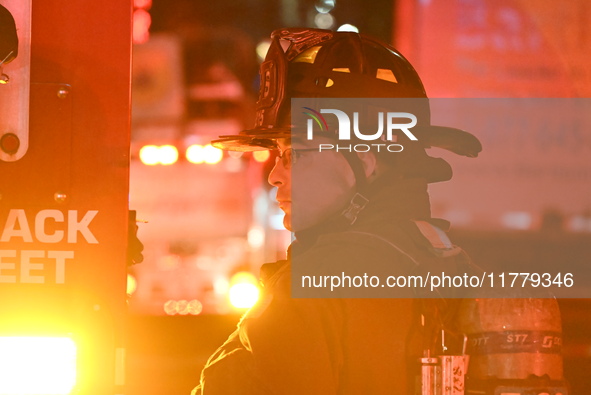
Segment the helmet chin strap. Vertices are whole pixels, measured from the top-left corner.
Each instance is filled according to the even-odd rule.
[[[365,188],[367,186],[368,182],[362,162],[358,155],[354,152],[341,152],[347,161],[353,172],[355,177],[355,190],[356,192],[350,201],[348,206],[343,210],[341,214],[348,222],[351,225],[355,223],[359,214],[365,207],[370,200],[365,197],[361,193]]]
[[[364,189],[367,184],[367,178],[365,174],[365,170],[362,162],[356,152],[341,152],[347,161],[352,170],[354,174],[356,183],[355,186],[356,191],[358,192]]]

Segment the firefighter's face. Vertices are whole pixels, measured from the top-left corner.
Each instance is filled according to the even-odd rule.
[[[351,199],[354,193],[355,177],[347,161],[342,154],[331,151],[318,152],[318,143],[331,143],[330,139],[323,142],[316,138],[313,143],[301,140],[294,140],[290,142],[283,140],[278,141],[280,153],[282,157],[278,159],[268,178],[269,183],[277,188],[277,199],[279,206],[285,213],[284,225],[288,230],[295,231],[304,230],[318,224],[342,211]]]

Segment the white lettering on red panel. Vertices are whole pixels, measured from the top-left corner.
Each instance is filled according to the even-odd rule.
[[[97,213],[97,210],[88,210],[82,214],[75,210],[69,210],[65,213],[55,209],[42,210],[36,213],[34,220],[30,222],[24,209],[13,209],[9,212],[0,237],[0,242],[17,242],[32,243],[37,242],[49,244],[64,242],[71,244],[78,243],[99,244],[90,226]],[[43,284],[47,283],[64,284],[66,280],[66,264],[75,258],[75,252],[71,250],[43,250],[25,249],[21,250],[11,249],[0,249],[0,283],[33,283]],[[45,274],[49,271],[55,275],[50,280]],[[49,222],[56,226],[48,226]]]

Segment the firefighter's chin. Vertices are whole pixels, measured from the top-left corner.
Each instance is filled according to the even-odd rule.
[[[281,209],[284,213],[283,224],[286,229],[290,231],[293,231],[292,226],[291,205],[290,203],[280,203],[280,207]]]
[[[284,216],[283,223],[284,226],[287,230],[292,231],[293,231],[291,224],[291,215],[286,213]]]

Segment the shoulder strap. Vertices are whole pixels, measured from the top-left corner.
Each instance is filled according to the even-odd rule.
[[[359,231],[348,231],[344,234],[353,234],[367,237],[375,240],[379,240],[383,242],[391,247],[410,260],[416,267],[420,266],[419,262],[413,257],[409,254],[403,250],[397,245],[393,243],[388,239],[374,233]]]

